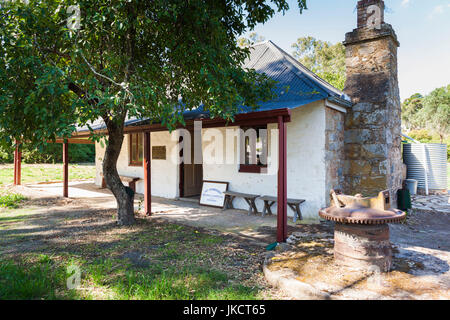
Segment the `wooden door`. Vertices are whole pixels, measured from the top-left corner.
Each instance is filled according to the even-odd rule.
[[[183,181],[181,193],[182,197],[190,197],[197,196],[201,194],[202,185],[203,181],[203,168],[202,164],[194,164],[194,136],[192,131],[191,134],[191,164],[184,163],[182,167],[181,174],[183,175],[182,180]]]

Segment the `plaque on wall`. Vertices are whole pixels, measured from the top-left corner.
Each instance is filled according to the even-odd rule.
[[[166,160],[166,146],[152,146],[152,159],[157,160]]]

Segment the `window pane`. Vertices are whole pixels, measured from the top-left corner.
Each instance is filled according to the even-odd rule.
[[[138,135],[138,161],[141,162],[143,161],[143,134],[141,133],[139,134]]]
[[[131,139],[130,137],[131,145],[131,162],[136,162],[137,160],[137,149],[136,140],[136,136],[135,134],[131,134]]]

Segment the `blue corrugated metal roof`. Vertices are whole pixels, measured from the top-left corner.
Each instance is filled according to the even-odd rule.
[[[259,108],[256,110],[246,107],[242,107],[240,113],[246,113],[256,111],[265,111],[286,108],[293,109],[317,101],[325,99],[331,99],[335,102],[347,106],[351,105],[350,99],[344,95],[344,93],[331,85],[319,77],[300,63],[294,58],[269,40],[253,45],[250,49],[250,56],[244,63],[243,68],[255,69],[259,73],[264,73],[277,82],[275,91],[277,98],[273,100],[265,102],[261,102]],[[184,112],[184,116],[186,120],[192,120],[200,118],[207,118],[210,114],[201,107],[198,109]],[[106,128],[102,120],[94,122],[91,126],[94,130]],[[143,119],[129,118],[124,125],[132,125],[149,119]],[[78,131],[86,131],[89,129],[86,126]]]

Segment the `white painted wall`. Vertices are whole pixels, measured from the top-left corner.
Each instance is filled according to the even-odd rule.
[[[325,108],[324,101],[318,101],[302,107],[292,110],[292,121],[287,124],[287,179],[288,197],[307,199],[301,207],[304,218],[311,219],[318,219],[318,210],[326,205],[325,192],[326,185],[325,142]],[[269,153],[268,158],[268,174],[239,173],[238,158],[232,164],[222,164],[210,163],[205,159],[203,166],[203,172],[204,180],[225,181],[229,182],[229,189],[238,192],[277,196],[278,143],[277,136],[271,137],[270,129],[276,129],[277,124],[270,124],[268,128]],[[152,160],[152,195],[175,199],[179,194],[179,166],[171,158],[172,152],[177,152],[177,139],[171,139],[169,132],[152,132],[151,137],[151,146],[166,145],[167,153],[167,160]],[[129,138],[126,136],[121,154],[118,161],[118,169],[120,175],[143,177],[143,168],[128,166],[128,156]],[[104,150],[97,142],[96,147],[97,185],[101,184],[100,172]],[[211,150],[210,142],[205,141],[208,134],[204,128],[202,134],[204,159]],[[230,148],[236,151],[240,148],[236,138],[234,145],[225,144],[223,148],[225,157]],[[247,205],[243,200],[235,199],[235,207],[247,210]],[[143,181],[137,183],[137,193],[143,193],[144,189]],[[258,200],[257,205],[260,211],[263,207],[263,202]],[[226,137],[226,128],[217,128]],[[289,209],[288,214],[292,216],[293,212]],[[272,211],[276,212],[275,204]]]
[[[288,197],[306,199],[305,203],[301,205],[302,213],[304,218],[318,218],[318,210],[326,205],[324,197],[325,183],[325,109],[323,100],[292,110],[292,120],[287,125],[287,181]],[[240,173],[238,163],[220,165],[203,163],[204,180],[229,181],[229,189],[238,192],[265,195],[277,196],[278,141],[276,136],[273,140],[268,132],[269,141],[268,168],[268,174]],[[236,199],[234,203],[237,208],[247,209],[248,207],[244,200]],[[261,211],[263,207],[263,201],[257,199],[257,208]],[[278,128],[276,124],[268,125],[268,131]],[[293,212],[289,209],[288,214],[292,216]],[[240,148],[236,142],[234,148]],[[276,204],[272,210],[276,213]],[[203,149],[207,143],[203,141]]]
[[[166,146],[167,155],[166,160],[152,160],[151,167],[152,195],[167,198],[176,198],[178,195],[179,183],[178,170],[178,166],[173,164],[170,157],[172,150],[177,147],[177,142],[171,140],[169,132],[151,132],[151,142],[152,146]],[[117,167],[119,175],[121,175],[144,178],[144,172],[143,167],[129,166],[129,135],[125,135],[121,153],[118,160]],[[97,169],[96,180],[96,184],[100,186],[102,180],[101,176],[102,168],[102,162],[105,150],[105,149],[101,147],[100,143],[96,143],[96,165]],[[144,180],[139,180],[136,185],[136,193],[144,193]]]

